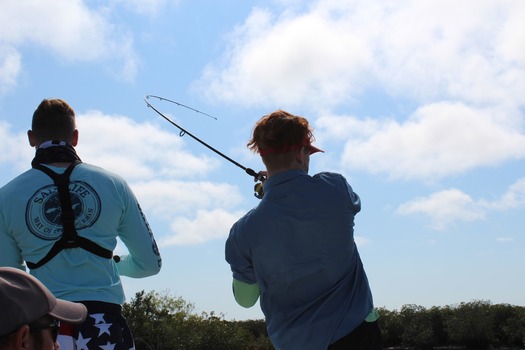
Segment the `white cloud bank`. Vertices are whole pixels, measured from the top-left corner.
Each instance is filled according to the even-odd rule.
[[[338,139],[346,144],[341,158],[344,165],[350,169],[359,169],[372,173],[387,173],[391,178],[408,180],[413,179],[420,180],[440,178],[453,174],[462,173],[477,167],[498,165],[504,162],[525,158],[525,135],[522,130],[523,121],[518,113],[495,108],[473,108],[460,103],[441,102],[429,104],[418,109],[403,122],[399,122],[393,119],[378,120],[367,119],[361,120],[355,117],[329,116],[318,118],[316,125],[322,139]]]
[[[346,1],[321,0],[311,2],[307,9],[295,12],[293,8],[276,15],[267,9],[255,8],[247,19],[228,38],[229,49],[220,62],[214,62],[207,67],[199,84],[208,95],[220,100],[251,105],[269,105],[310,110],[310,118],[317,127],[321,148],[323,140],[340,140],[345,146],[341,159],[344,167],[375,173],[384,173],[391,178],[424,180],[440,178],[468,171],[477,167],[496,165],[525,158],[524,106],[525,102],[525,2],[518,0],[482,0],[475,3],[444,0],[387,2],[378,0]],[[352,116],[327,112],[349,105],[371,90],[418,105],[409,115]],[[384,103],[378,99],[370,103]],[[315,121],[315,114],[322,116]]]
[[[474,7],[471,2],[444,1],[440,0],[387,2],[379,0],[345,1],[315,0],[307,11],[299,13],[289,10],[277,15],[266,9],[255,8],[249,18],[233,32],[229,40],[229,49],[222,61],[211,64],[202,76],[202,86],[209,87],[208,93],[220,99],[248,104],[302,105],[328,107],[359,97],[360,93],[374,85],[394,96],[407,96],[423,102],[439,99],[458,100],[476,104],[498,104],[523,105],[525,101],[525,33],[525,2],[518,0],[491,1],[477,1]]]
[[[450,189],[437,192],[425,197],[419,197],[401,205],[397,209],[397,213],[404,215],[413,214],[422,214],[430,217],[432,222],[431,226],[437,230],[443,230],[457,222],[468,222],[485,219],[489,211],[499,211],[518,208],[525,207],[525,178],[521,178],[509,187],[508,189],[499,199],[491,201],[484,199],[475,200],[465,193],[457,189]],[[498,238],[499,241],[507,241],[511,238]]]
[[[159,246],[197,244],[216,239],[225,239],[228,235],[230,228],[245,212],[231,212],[221,209],[216,209],[211,211],[197,210],[194,218],[182,217],[178,217],[173,220],[171,226],[171,231],[176,233],[168,237],[164,238],[159,241]]]
[[[120,78],[125,80],[132,81],[137,73],[138,65],[138,60],[133,47],[133,39],[127,30],[112,23],[104,7],[92,9],[83,1],[77,0],[55,0],[51,2],[32,0],[25,1],[11,0],[3,0],[0,15],[0,85],[4,89],[14,85],[23,68],[21,51],[30,47],[39,47],[70,61],[100,61],[113,62],[112,67],[119,71]]]
[[[202,180],[219,166],[219,160],[215,158],[197,157],[185,149],[184,141],[177,133],[170,132],[163,128],[149,123],[138,123],[124,116],[107,116],[96,110],[77,116],[77,123],[80,131],[78,151],[84,161],[93,163],[124,176],[129,183],[139,200],[150,221],[161,223],[167,228],[155,231],[160,246],[194,244],[225,237],[234,221],[241,216],[237,208],[243,202],[243,197],[237,187],[223,183],[214,183]]]

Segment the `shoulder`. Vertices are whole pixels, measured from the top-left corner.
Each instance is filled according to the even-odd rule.
[[[255,218],[256,216],[256,208],[250,210],[235,222],[232,227],[232,230],[240,228],[250,224]]]
[[[321,172],[313,176],[313,178],[323,182],[327,186],[329,186],[335,190],[340,193],[344,193],[347,198],[351,200],[353,206],[355,206],[356,210],[359,211],[360,205],[360,199],[358,194],[354,192],[353,188],[348,182],[346,178],[342,174],[331,172]]]
[[[95,165],[87,163],[80,163],[77,167],[81,172],[88,173],[98,177],[102,179],[105,178],[112,181],[122,183],[126,183],[124,177],[116,173]]]
[[[323,182],[331,186],[343,189],[344,188],[346,188],[351,185],[349,185],[346,179],[342,174],[333,172],[321,172],[316,174],[311,178]]]
[[[254,232],[259,225],[261,221],[260,216],[257,207],[249,211],[235,222],[232,226],[230,230],[230,237],[237,239],[240,237],[244,237],[251,232]]]
[[[42,173],[33,169],[30,169],[14,178],[6,184],[0,188],[0,195],[9,193],[13,191],[19,191],[23,184],[32,184],[34,180],[35,176],[39,176]],[[45,178],[45,175],[41,177]]]
[[[83,181],[94,187],[94,189],[114,191],[120,192],[120,196],[133,197],[133,191],[123,176],[95,165],[86,163],[80,163],[72,174],[72,180]]]
[[[313,178],[336,181],[346,181],[345,177],[342,174],[333,172],[329,172],[325,171],[326,172],[321,172],[314,175]]]

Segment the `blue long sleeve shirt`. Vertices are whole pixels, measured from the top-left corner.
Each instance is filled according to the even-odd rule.
[[[354,330],[367,316],[373,308],[372,293],[354,239],[353,229],[355,216],[361,209],[360,199],[342,175],[325,172],[310,176],[301,170],[291,170],[274,175],[267,180],[264,186],[265,195],[257,207],[249,212],[232,226],[226,245],[226,260],[230,264],[234,279],[250,284],[257,283],[261,291],[260,304],[265,317],[269,336],[276,349],[287,349],[316,350],[325,349],[334,342]]]

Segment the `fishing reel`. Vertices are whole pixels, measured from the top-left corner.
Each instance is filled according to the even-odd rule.
[[[259,173],[256,173],[253,169],[249,168],[245,168],[245,172],[249,175],[254,177],[254,179],[257,183],[254,186],[254,196],[259,199],[262,199],[264,195],[263,185],[266,180],[266,178],[263,174]]]
[[[262,199],[264,195],[263,184],[262,182],[259,182],[254,185],[254,196],[259,199]]]

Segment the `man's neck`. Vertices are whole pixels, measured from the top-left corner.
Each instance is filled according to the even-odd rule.
[[[72,163],[70,162],[58,162],[54,163],[44,164],[46,165],[62,168],[66,168]]]
[[[291,166],[279,168],[274,168],[272,169],[268,168],[267,171],[267,178],[271,178],[270,177],[279,173],[291,170],[304,170],[301,164],[295,163],[294,162],[294,166]]]

